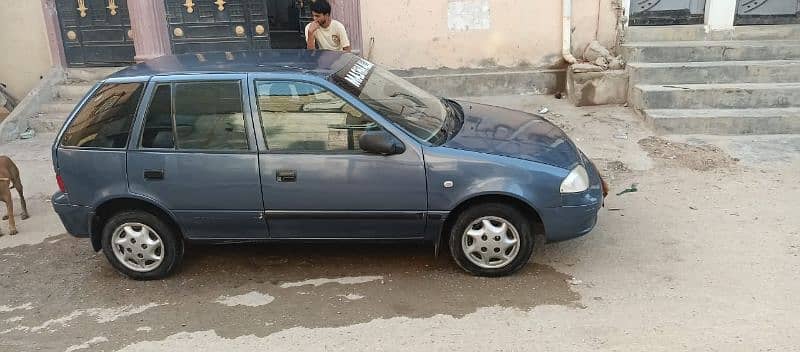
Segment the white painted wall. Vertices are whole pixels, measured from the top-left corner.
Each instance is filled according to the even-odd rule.
[[[705,18],[706,26],[708,31],[732,29],[736,10],[736,0],[706,0],[706,11]]]

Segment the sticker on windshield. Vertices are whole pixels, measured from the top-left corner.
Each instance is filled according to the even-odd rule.
[[[347,67],[337,73],[336,77],[339,78],[339,81],[343,81],[346,85],[347,90],[351,91],[354,95],[358,96],[366,83],[374,68],[376,65],[362,58],[358,58],[348,69]]]
[[[363,59],[359,59],[353,66],[347,74],[344,79],[357,88],[361,88],[366,80],[371,70],[375,65]]]

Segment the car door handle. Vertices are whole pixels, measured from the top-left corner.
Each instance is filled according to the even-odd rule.
[[[277,170],[276,173],[276,178],[277,182],[296,182],[297,178],[297,175],[296,170]]]
[[[162,170],[145,170],[144,173],[144,177],[145,179],[154,180],[159,180],[164,179],[164,171]]]

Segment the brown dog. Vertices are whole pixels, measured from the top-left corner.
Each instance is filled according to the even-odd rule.
[[[7,214],[2,220],[9,220],[10,235],[15,235],[18,233],[15,224],[13,208],[13,202],[10,189],[15,188],[21,199],[22,213],[21,219],[28,219],[27,205],[23,193],[23,187],[20,178],[19,170],[10,158],[0,155],[0,201],[6,202]],[[0,229],[0,236],[3,235],[1,227]]]

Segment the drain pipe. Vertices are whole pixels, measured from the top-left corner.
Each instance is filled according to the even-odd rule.
[[[564,59],[567,63],[572,64],[576,63],[576,59],[571,53],[571,24],[572,4],[572,0],[562,0],[562,55]]]

